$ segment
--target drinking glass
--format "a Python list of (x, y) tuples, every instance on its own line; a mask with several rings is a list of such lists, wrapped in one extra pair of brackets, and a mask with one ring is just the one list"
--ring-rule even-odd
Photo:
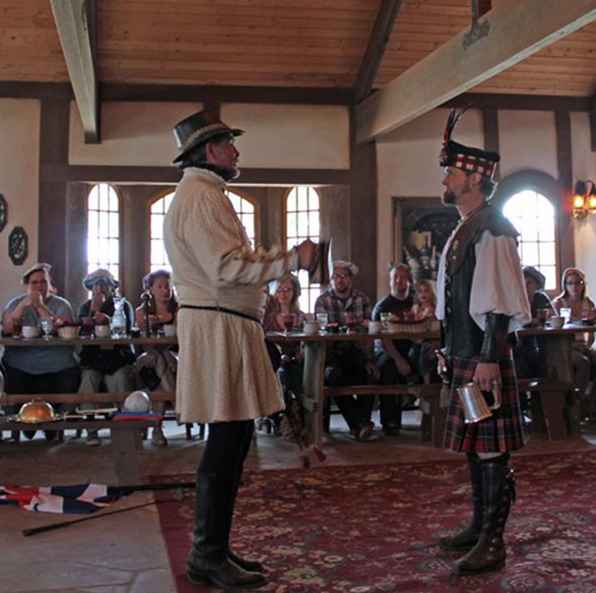
[(329, 322), (329, 317), (327, 313), (317, 313), (316, 315), (316, 319), (319, 323), (320, 327), (322, 331), (325, 331), (326, 327)]
[(383, 331), (387, 331), (389, 330), (389, 326), (391, 319), (391, 313), (387, 312), (381, 312), (380, 315), (380, 319)]
[(561, 308), (559, 312), (559, 315), (565, 319), (565, 324), (569, 323), (571, 319), (571, 308), (570, 308), (564, 307), (566, 308)]
[(40, 322), (40, 326), (42, 331), (44, 335), (44, 339), (49, 340), (54, 328), (53, 322), (52, 319), (42, 319)]

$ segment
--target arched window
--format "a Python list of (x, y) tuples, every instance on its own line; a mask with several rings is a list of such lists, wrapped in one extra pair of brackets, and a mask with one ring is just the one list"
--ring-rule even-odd
[(255, 205), (248, 200), (233, 192), (226, 189), (226, 194), (230, 200), (235, 211), (244, 227), (252, 246), (255, 247), (256, 227), (256, 220)]
[(172, 192), (157, 200), (151, 205), (150, 218), (150, 271), (152, 272), (158, 269), (163, 269), (172, 270), (167, 256), (163, 240), (163, 231), (164, 219), (168, 209), (174, 196), (174, 192)]
[[(174, 196), (174, 192), (172, 192), (154, 202), (151, 206), (150, 231), (150, 271), (154, 271), (158, 269), (163, 269), (172, 270), (168, 259), (163, 240), (163, 227), (165, 216), (172, 201)], [(255, 206), (248, 200), (230, 191), (225, 191), (246, 230), (249, 239), (254, 247), (255, 241), (255, 235), (256, 219)]]
[[(299, 186), (292, 189), (289, 193), (286, 200), (286, 241), (288, 250), (307, 238), (316, 243), (320, 240), (320, 198), (317, 190), (309, 186)], [(301, 270), (298, 274), (302, 290), (300, 300), (300, 309), (306, 312), (312, 312), (316, 300), (321, 292), (320, 284), (309, 284), (308, 272)]]
[(546, 279), (545, 288), (553, 291), (557, 286), (557, 275), (555, 228), (555, 210), (551, 202), (542, 194), (534, 190), (526, 189), (512, 195), (505, 203), (503, 207), (503, 213), (512, 223), (520, 233), (519, 244), (520, 257), (523, 265), (530, 265), (539, 269)]
[(119, 201), (117, 193), (109, 184), (102, 183), (93, 186), (88, 197), (87, 263), (87, 271), (91, 272), (98, 268), (107, 268), (118, 280), (120, 259), (119, 246), (120, 231), (119, 226)]

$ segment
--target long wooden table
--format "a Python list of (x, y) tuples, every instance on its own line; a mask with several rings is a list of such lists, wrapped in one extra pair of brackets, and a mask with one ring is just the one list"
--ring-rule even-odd
[[(320, 333), (313, 335), (292, 332), (267, 334), (267, 339), (280, 345), (302, 343), (304, 348), (303, 392), (310, 438), (316, 444), (321, 445), (323, 431), (324, 377), (326, 353), (328, 346), (339, 342), (356, 341), (368, 346), (376, 339), (397, 339), (438, 342), (439, 334), (433, 331), (417, 332), (401, 332), (371, 334), (363, 333)], [(576, 333), (595, 333), (596, 327), (592, 326), (568, 325), (560, 329), (531, 328), (518, 331), (519, 336), (540, 336), (544, 338), (547, 374), (546, 379), (562, 386), (573, 385), (574, 380), (571, 353)], [(98, 346), (102, 348), (112, 348), (119, 345), (158, 346), (177, 345), (176, 335), (171, 337), (97, 338), (78, 337), (73, 339), (52, 338), (48, 340), (43, 338), (26, 339), (22, 338), (0, 338), (0, 346), (35, 346), (42, 347), (65, 346)], [(559, 393), (550, 393), (542, 402), (551, 438), (561, 439), (577, 432), (579, 428), (579, 409), (572, 390), (564, 389)]]

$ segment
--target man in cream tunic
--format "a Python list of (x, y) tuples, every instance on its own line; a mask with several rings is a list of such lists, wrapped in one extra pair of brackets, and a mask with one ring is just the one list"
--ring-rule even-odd
[(165, 220), (164, 239), (180, 304), (177, 323), (180, 350), (177, 382), (176, 407), (182, 421), (209, 423), (209, 437), (197, 473), (197, 497), (195, 530), (186, 574), (192, 583), (208, 582), (219, 587), (257, 587), (266, 583), (260, 563), (239, 558), (229, 549), (229, 537), (236, 496), (246, 455), (253, 435), (255, 417), (271, 415), (283, 408), (281, 392), (267, 354), (261, 323), (266, 299), (265, 284), (291, 270), (307, 269), (314, 258), (315, 244), (306, 241), (290, 252), (253, 250), (241, 223), (225, 193), (226, 182), (238, 176), (237, 162), (239, 154), (232, 141), (243, 131), (229, 128), (210, 112), (192, 114), (173, 129), (180, 151), (174, 162), (185, 171)]

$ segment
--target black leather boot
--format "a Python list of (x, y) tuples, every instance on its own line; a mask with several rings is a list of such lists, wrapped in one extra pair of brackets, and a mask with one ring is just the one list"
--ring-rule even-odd
[(232, 561), (228, 554), (229, 516), (229, 496), (234, 484), (216, 475), (199, 472), (197, 479), (195, 511), (196, 515), (192, 546), (187, 561), (187, 577), (193, 584), (209, 583), (217, 587), (230, 590), (261, 587), (267, 581), (262, 574), (245, 570)]
[(473, 515), (470, 524), (460, 532), (453, 536), (440, 539), (439, 544), (442, 549), (449, 551), (464, 551), (472, 548), (478, 541), (480, 535), (482, 524), (482, 477), (479, 457), (475, 454), (468, 454), (468, 460), (472, 490)]
[(503, 538), (505, 526), (511, 506), (515, 499), (515, 482), (512, 469), (507, 466), (509, 455), (492, 460), (481, 462), (483, 497), (483, 509), (482, 530), (477, 544), (462, 558), (457, 562), (454, 571), (455, 575), (466, 575), (498, 570), (505, 565), (506, 557), (506, 551)]

